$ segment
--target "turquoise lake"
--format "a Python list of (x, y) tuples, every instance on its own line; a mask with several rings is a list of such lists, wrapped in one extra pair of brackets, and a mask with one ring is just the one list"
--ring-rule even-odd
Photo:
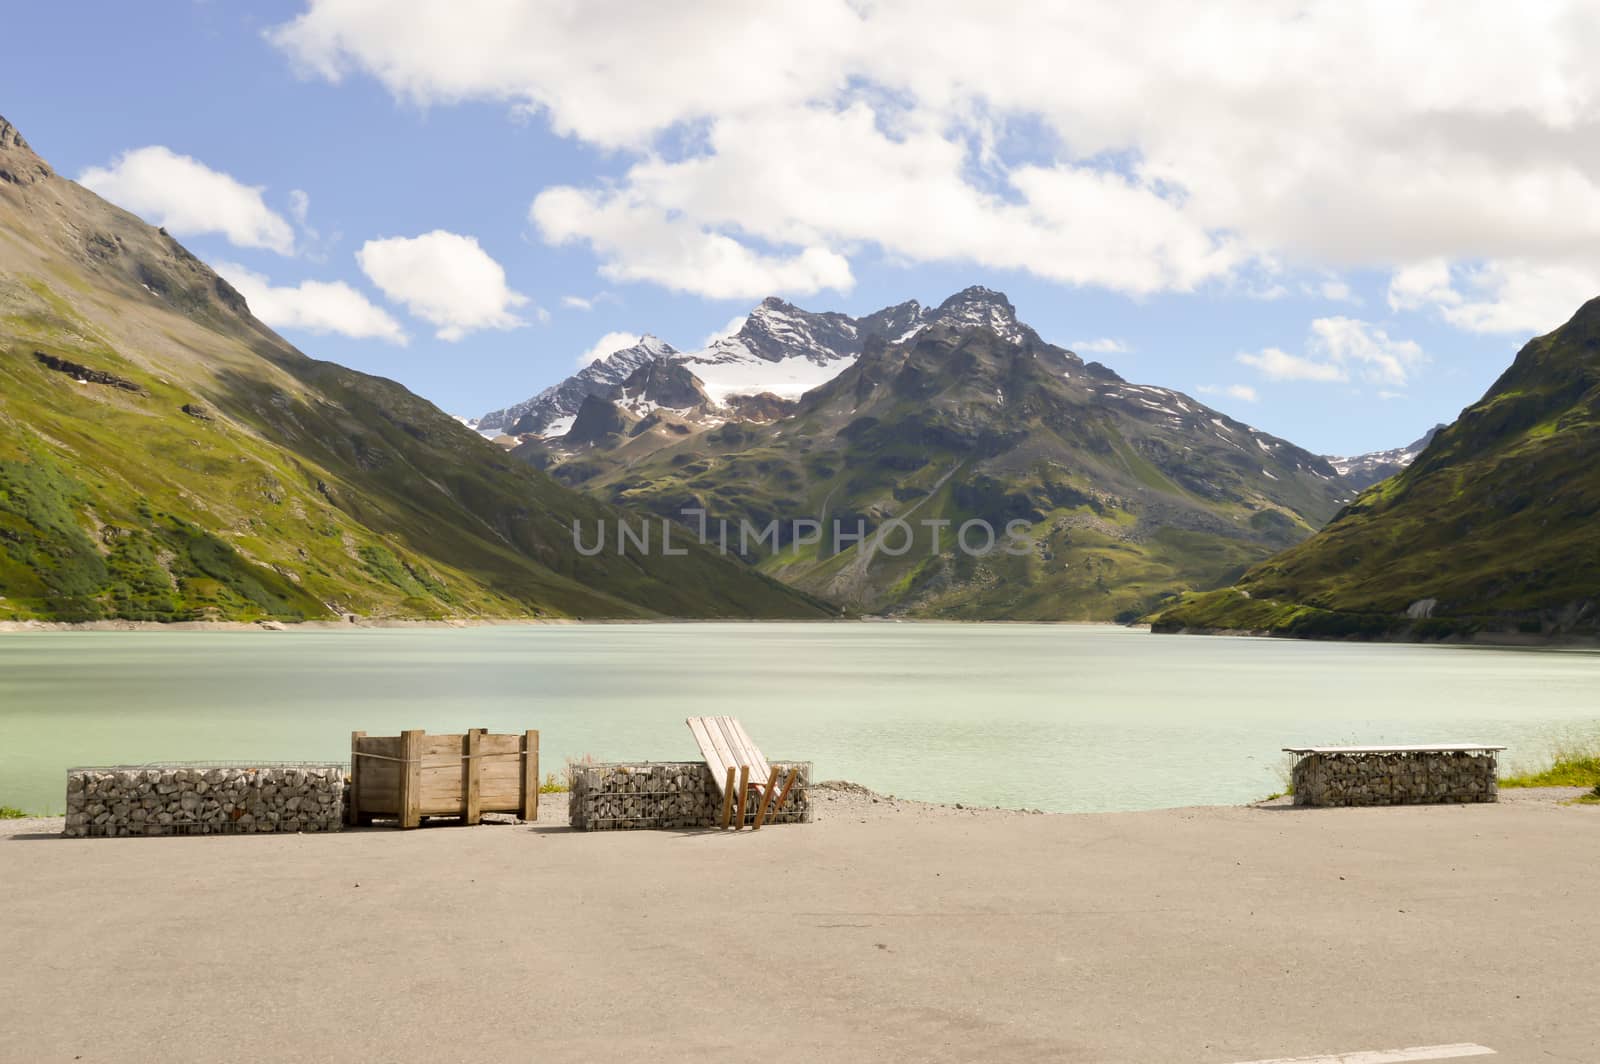
[(567, 757), (674, 760), (698, 756), (683, 718), (709, 713), (738, 715), (769, 757), (812, 760), (816, 779), (845, 778), (903, 797), (1059, 811), (1102, 811), (1251, 801), (1283, 788), (1284, 745), (1450, 741), (1504, 743), (1510, 765), (1541, 762), (1556, 744), (1600, 736), (1600, 653), (1166, 636), (1107, 626), (883, 623), (687, 624), (277, 631), (273, 632), (53, 632), (0, 634), (0, 803), (38, 812), (60, 812), (68, 766), (179, 760), (347, 760), (350, 731), (540, 730), (545, 770), (559, 771)]

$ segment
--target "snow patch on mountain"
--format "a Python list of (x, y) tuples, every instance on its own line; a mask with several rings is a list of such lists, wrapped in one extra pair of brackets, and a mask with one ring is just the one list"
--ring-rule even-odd
[(831, 362), (819, 363), (803, 357), (784, 359), (773, 362), (758, 359), (746, 360), (728, 359), (710, 363), (688, 360), (684, 361), (700, 380), (709, 397), (719, 405), (727, 405), (732, 398), (766, 393), (792, 400), (832, 379), (846, 366), (853, 362), (856, 356), (850, 356)]
[(871, 334), (858, 321), (840, 313), (811, 313), (772, 296), (754, 308), (736, 334), (717, 340), (702, 351), (678, 355), (675, 359), (699, 377), (712, 401), (725, 405), (732, 396), (770, 393), (785, 399), (795, 399), (808, 390), (828, 381), (859, 357), (864, 336)]

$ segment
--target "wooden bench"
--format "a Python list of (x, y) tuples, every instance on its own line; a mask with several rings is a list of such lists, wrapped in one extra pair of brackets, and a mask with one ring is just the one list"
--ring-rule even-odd
[(1284, 747), (1296, 759), (1290, 777), (1296, 806), (1359, 806), (1413, 804), (1491, 802), (1497, 801), (1497, 756), (1505, 746), (1471, 743), (1446, 743), (1421, 745), (1326, 746)]
[(799, 775), (798, 767), (791, 769), (781, 790), (777, 789), (778, 770), (770, 765), (736, 718), (729, 716), (691, 717), (686, 720), (722, 798), (721, 828), (726, 829), (732, 820), (736, 831), (746, 823), (746, 804), (750, 790), (756, 791), (760, 799), (751, 829), (759, 830), (768, 815), (781, 809)]

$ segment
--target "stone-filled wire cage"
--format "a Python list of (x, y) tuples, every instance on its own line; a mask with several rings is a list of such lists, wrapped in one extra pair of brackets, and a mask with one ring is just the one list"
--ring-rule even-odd
[(1497, 802), (1497, 747), (1480, 748), (1315, 750), (1298, 753), (1291, 775), (1294, 805), (1320, 807), (1479, 803)]
[(179, 835), (338, 831), (343, 823), (347, 764), (334, 762), (205, 761), (69, 768), (64, 835), (71, 837), (171, 836)]
[[(702, 762), (637, 762), (629, 763), (575, 764), (570, 767), (569, 824), (577, 830), (628, 830), (649, 829), (688, 830), (720, 827), (723, 801), (710, 769)], [(812, 807), (809, 798), (811, 766), (808, 762), (773, 761), (781, 785), (792, 768), (797, 770), (796, 782), (780, 810), (767, 814), (764, 824), (805, 823), (811, 821)], [(743, 826), (753, 826), (757, 815), (759, 798), (746, 802)]]

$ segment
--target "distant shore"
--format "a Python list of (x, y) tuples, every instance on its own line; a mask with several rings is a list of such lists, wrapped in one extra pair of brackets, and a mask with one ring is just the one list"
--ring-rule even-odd
[(534, 617), (521, 618), (413, 620), (399, 619), (363, 618), (352, 620), (311, 620), (295, 622), (263, 621), (193, 621), (163, 622), (114, 619), (79, 622), (30, 620), (26, 621), (0, 621), (0, 633), (81, 631), (86, 632), (128, 631), (155, 632), (198, 631), (337, 631), (402, 628), (459, 628), (514, 625), (556, 625), (586, 623), (642, 623), (630, 621), (593, 622)]
[(1044, 624), (1080, 627), (1112, 627), (1148, 630), (1149, 625), (1125, 625), (1108, 621), (983, 620), (979, 621), (941, 619), (869, 617), (768, 620), (756, 618), (572, 618), (529, 617), (481, 618), (450, 618), (433, 620), (359, 617), (344, 620), (270, 621), (194, 621), (162, 622), (113, 619), (79, 622), (31, 620), (25, 621), (0, 621), (0, 633), (53, 632), (230, 632), (357, 631), (377, 629), (457, 629), (487, 627), (725, 623), (730, 624), (813, 624), (858, 623), (941, 625)]
[[(1514, 632), (1477, 632), (1467, 636), (1454, 635), (1437, 639), (1415, 639), (1398, 636), (1368, 637), (1355, 636), (1341, 637), (1326, 636), (1306, 637), (1268, 629), (1230, 629), (1193, 627), (1176, 629), (1170, 628), (1153, 630), (1159, 635), (1281, 639), (1325, 643), (1381, 643), (1405, 645), (1473, 646), (1513, 648), (1556, 649), (1562, 648), (1589, 649), (1600, 647), (1600, 636), (1574, 635), (1543, 635)], [(1151, 624), (1137, 626), (1151, 630)]]

